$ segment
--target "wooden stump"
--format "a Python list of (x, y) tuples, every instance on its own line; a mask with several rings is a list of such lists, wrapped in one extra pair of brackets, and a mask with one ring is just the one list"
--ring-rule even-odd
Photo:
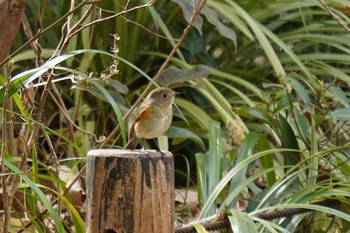
[(174, 170), (173, 157), (170, 152), (163, 152), (163, 156), (159, 153), (153, 150), (142, 151), (136, 150), (127, 150), (106, 149), (102, 150), (95, 150), (89, 151), (87, 160), (87, 233), (160, 233), (174, 233)]

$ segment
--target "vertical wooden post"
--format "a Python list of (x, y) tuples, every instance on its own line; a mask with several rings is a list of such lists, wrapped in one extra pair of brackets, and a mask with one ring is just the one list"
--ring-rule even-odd
[(173, 157), (170, 152), (163, 152), (163, 157), (160, 153), (153, 150), (142, 151), (134, 150), (103, 149), (89, 151), (87, 159), (87, 233), (154, 233), (158, 232), (167, 233), (174, 233), (174, 168)]

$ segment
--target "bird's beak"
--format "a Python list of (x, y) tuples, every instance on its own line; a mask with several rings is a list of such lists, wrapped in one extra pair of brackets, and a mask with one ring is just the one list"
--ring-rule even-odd
[(182, 93), (180, 92), (174, 92), (174, 96), (176, 96)]

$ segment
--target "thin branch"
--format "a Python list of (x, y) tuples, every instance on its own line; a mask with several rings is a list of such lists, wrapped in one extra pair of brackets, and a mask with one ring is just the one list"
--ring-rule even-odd
[(99, 140), (96, 135), (88, 131), (86, 131), (80, 127), (72, 120), (70, 115), (63, 101), (60, 97), (60, 94), (58, 93), (52, 93), (52, 98), (56, 104), (60, 111), (65, 117), (67, 121), (68, 122), (76, 129), (84, 134), (86, 134), (92, 137), (94, 141), (94, 142), (99, 143)]
[[(147, 3), (143, 5), (136, 6), (132, 8), (128, 9), (126, 9), (120, 12), (110, 16), (102, 18), (96, 20), (81, 26), (82, 22), (83, 21), (78, 21), (73, 27), (72, 29), (68, 34), (65, 40), (65, 44), (67, 45), (68, 41), (70, 41), (71, 38), (81, 31), (96, 24), (109, 20), (113, 19), (128, 13), (144, 8), (152, 6), (156, 0), (152, 0)], [(85, 14), (83, 18), (86, 16)], [(63, 49), (65, 48), (64, 46)]]
[[(157, 36), (157, 37), (171, 41), (173, 41), (177, 42), (179, 40), (177, 39), (169, 38), (160, 34), (157, 33), (147, 28), (141, 24), (136, 22), (129, 19), (124, 16), (121, 16), (121, 18), (122, 18), (127, 22), (138, 26), (143, 29), (150, 34)], [(106, 10), (107, 9), (97, 8), (102, 12), (111, 13), (115, 13), (114, 11)]]
[[(11, 205), (9, 202), (9, 196), (7, 180), (7, 175), (6, 177), (5, 175), (1, 177), (2, 183), (2, 192), (3, 210), (4, 212), (2, 221), (3, 223), (2, 231), (3, 233), (7, 233), (8, 232), (9, 222), (11, 211)], [(7, 130), (3, 129), (2, 132), (1, 152), (0, 159), (1, 168), (0, 172), (3, 174), (7, 173), (6, 172), (5, 161), (5, 155), (7, 148), (7, 136), (6, 134)], [(5, 89), (3, 106), (2, 119), (2, 124), (6, 129), (6, 125), (9, 124), (6, 120), (8, 114), (6, 110), (6, 105), (8, 98), (9, 82), (7, 82), (6, 89)]]
[(58, 45), (58, 50), (61, 55), (64, 51), (65, 51), (68, 46), (69, 42), (72, 37), (70, 37), (70, 35), (75, 33), (78, 29), (88, 17), (91, 14), (92, 10), (92, 9), (95, 5), (96, 4), (91, 4), (88, 9), (85, 13), (75, 25), (70, 29), (69, 25), (70, 19), (69, 20), (67, 23), (67, 28), (68, 32), (66, 37), (59, 43), (63, 45)]
[[(33, 50), (36, 55), (36, 67), (38, 67), (44, 63), (43, 59), (41, 57), (42, 48), (41, 47), (37, 40), (36, 40), (31, 43), (31, 46)], [(26, 36), (29, 40), (33, 38), (33, 34), (31, 28), (31, 27), (28, 20), (26, 15), (24, 13), (22, 19), (22, 24), (24, 32)]]
[(350, 29), (347, 24), (331, 11), (331, 10), (327, 4), (324, 0), (319, 0), (319, 1), (323, 6), (330, 16), (343, 28), (348, 32), (350, 33)]
[(100, 1), (84, 1), (79, 4), (73, 9), (69, 12), (68, 12), (64, 15), (49, 26), (46, 28), (40, 31), (34, 36), (25, 43), (1, 62), (0, 63), (0, 67), (7, 62), (21, 51), (34, 41), (36, 40), (48, 31), (57, 26), (67, 18), (68, 16), (77, 11), (82, 7), (85, 5), (91, 4)]
[[(64, 113), (65, 117), (66, 117), (67, 121), (66, 123), (69, 135), (71, 139), (74, 144), (77, 144), (74, 129), (74, 125), (76, 124), (72, 124), (72, 121), (65, 104), (60, 93), (55, 85), (52, 85), (51, 91), (49, 92), (56, 103), (60, 110), (60, 112)], [(73, 147), (74, 156), (77, 158), (81, 156), (76, 148), (77, 147)], [(79, 168), (81, 169), (82, 167), (80, 166)], [(82, 182), (83, 183), (84, 183), (83, 179)]]
[(138, 23), (134, 21), (130, 20), (123, 16), (121, 16), (124, 20), (128, 22), (138, 26), (146, 31), (151, 34), (160, 38), (165, 39), (170, 41), (171, 40), (176, 42), (180, 40), (179, 39), (167, 38), (169, 37), (163, 36), (147, 28), (139, 23)]

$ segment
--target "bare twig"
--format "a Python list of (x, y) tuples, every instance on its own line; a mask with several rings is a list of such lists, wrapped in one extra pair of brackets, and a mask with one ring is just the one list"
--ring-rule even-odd
[(128, 22), (138, 26), (148, 32), (148, 33), (153, 35), (159, 38), (165, 39), (169, 41), (171, 40), (176, 42), (180, 40), (179, 39), (167, 38), (169, 37), (163, 36), (147, 28), (141, 24), (134, 21), (130, 20), (123, 16), (121, 16), (124, 20)]
[[(41, 53), (42, 49), (40, 45), (37, 40), (36, 40), (31, 43), (31, 46), (33, 50), (36, 55), (36, 67), (38, 67), (44, 63), (43, 59), (41, 57)], [(30, 40), (34, 37), (29, 23), (27, 18), (25, 14), (24, 14), (22, 18), (22, 23), (24, 32), (28, 39)]]
[(71, 118), (68, 111), (64, 105), (63, 107), (62, 101), (59, 101), (53, 93), (52, 96), (52, 97), (54, 101), (60, 110), (60, 111), (65, 117), (68, 122), (77, 130), (87, 135), (92, 137), (92, 138), (95, 143), (99, 143), (100, 142), (96, 135), (95, 134), (85, 130), (79, 127)]
[(77, 11), (82, 7), (85, 5), (93, 3), (99, 1), (84, 1), (79, 4), (73, 9), (69, 12), (64, 15), (49, 26), (46, 28), (40, 31), (25, 43), (15, 51), (11, 54), (7, 58), (0, 62), (0, 67), (11, 59), (11, 57), (15, 56), (17, 54), (25, 48), (30, 44), (48, 31), (57, 26), (67, 18), (68, 16)]
[[(69, 17), (69, 21), (67, 23), (67, 31), (68, 31), (66, 36), (62, 38), (62, 39), (58, 47), (57, 51), (59, 51), (59, 54), (62, 54), (66, 49), (68, 45), (71, 38), (72, 38), (70, 35), (75, 33), (78, 29), (88, 17), (91, 14), (92, 10), (92, 9), (95, 5), (96, 4), (91, 4), (88, 9), (85, 13), (75, 25), (71, 28), (70, 27), (70, 23), (71, 17)], [(73, 6), (72, 7), (73, 9)]]
[(122, 11), (107, 17), (101, 18), (98, 19), (84, 25), (82, 24), (86, 19), (88, 15), (91, 11), (91, 7), (86, 13), (72, 28), (68, 33), (64, 40), (64, 42), (62, 46), (62, 49), (60, 49), (60, 52), (64, 51), (68, 44), (68, 43), (72, 38), (74, 36), (81, 31), (96, 24), (109, 20), (113, 19), (128, 13), (144, 8), (152, 6), (156, 0), (150, 0), (150, 1), (143, 5), (136, 6), (132, 8), (128, 9), (125, 9)]
[[(1, 173), (6, 173), (5, 160), (5, 153), (10, 155), (14, 155), (18, 153), (17, 148), (14, 143), (14, 128), (12, 120), (12, 100), (9, 96), (8, 93), (10, 82), (7, 82), (4, 96), (3, 113), (3, 119), (2, 126), (3, 124), (2, 136), (1, 159)], [(3, 220), (3, 227), (2, 232), (7, 233), (9, 225), (9, 221), (11, 214), (11, 207), (21, 179), (19, 175), (12, 176), (2, 176), (2, 187), (3, 191), (2, 195), (3, 199), (3, 207), (4, 211)], [(27, 155), (25, 151), (22, 153), (21, 162), (17, 165), (18, 169), (22, 172), (26, 172)], [(10, 78), (11, 68), (11, 62), (7, 64), (6, 76)]]
[(331, 10), (327, 4), (324, 0), (319, 0), (319, 1), (323, 6), (330, 16), (342, 27), (348, 32), (350, 33), (350, 29), (347, 24), (331, 11)]
[[(136, 25), (141, 28), (148, 32), (150, 34), (157, 36), (159, 38), (165, 39), (170, 41), (171, 40), (177, 42), (178, 40), (179, 39), (169, 38), (167, 37), (157, 33), (153, 31), (148, 28), (147, 28), (141, 24), (129, 19), (124, 16), (121, 16), (121, 18), (123, 18), (126, 22)], [(110, 13), (112, 14), (113, 12), (113, 14), (116, 12), (100, 8), (97, 8), (102, 12)]]
[[(4, 95), (4, 100), (2, 116), (2, 124), (4, 128), (2, 131), (1, 154), (0, 160), (1, 166), (1, 173), (4, 174), (6, 173), (5, 160), (5, 154), (7, 151), (8, 144), (7, 141), (7, 130), (5, 129), (9, 122), (7, 122), (7, 118), (8, 114), (6, 110), (6, 106), (8, 102), (8, 97), (9, 83), (11, 82), (7, 82), (7, 83)], [(11, 211), (11, 205), (9, 195), (7, 179), (7, 176), (3, 175), (5, 176), (1, 176), (2, 182), (2, 192), (3, 210), (4, 212), (2, 222), (3, 220), (3, 224), (2, 231), (3, 233), (7, 233), (8, 232), (9, 222)]]
[[(161, 74), (167, 66), (172, 58), (183, 42), (187, 36), (188, 33), (192, 27), (195, 20), (204, 6), (207, 0), (203, 0), (198, 4), (196, 8), (194, 8), (194, 11), (189, 22), (187, 26), (184, 30), (180, 38), (160, 68), (157, 73), (153, 78), (153, 82), (149, 84), (142, 94), (139, 97), (129, 110), (124, 117), (124, 120), (128, 118), (131, 113), (136, 107), (148, 92), (151, 90), (153, 83), (157, 81)], [(111, 141), (114, 136), (118, 133), (120, 129), (120, 125), (118, 125), (110, 134), (106, 139), (101, 145), (100, 148), (101, 148)]]

